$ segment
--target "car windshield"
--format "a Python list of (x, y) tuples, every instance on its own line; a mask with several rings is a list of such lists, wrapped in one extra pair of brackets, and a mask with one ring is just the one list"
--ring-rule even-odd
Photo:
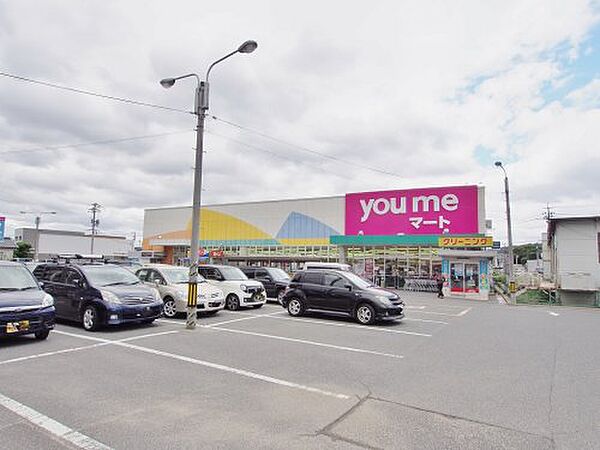
[(35, 279), (29, 270), (23, 266), (11, 266), (0, 266), (0, 291), (9, 291), (33, 289), (40, 289)]
[(351, 272), (344, 272), (344, 276), (356, 286), (359, 288), (363, 289), (375, 286), (370, 282), (366, 280)]
[[(188, 283), (189, 279), (189, 272), (187, 268), (183, 267), (161, 269), (162, 274), (164, 275), (167, 280), (168, 284), (184, 284)], [(198, 275), (198, 283), (202, 283), (207, 281), (200, 275)]]
[(274, 280), (281, 281), (286, 281), (290, 280), (290, 276), (283, 270), (278, 268), (270, 268), (269, 271)]
[(249, 279), (247, 277), (239, 268), (235, 267), (220, 267), (219, 269), (223, 276), (225, 280), (245, 280)]
[(118, 285), (130, 285), (139, 284), (140, 280), (131, 272), (128, 270), (118, 266), (112, 266), (107, 265), (103, 266), (83, 266), (82, 269), (84, 273), (92, 285), (100, 287)]

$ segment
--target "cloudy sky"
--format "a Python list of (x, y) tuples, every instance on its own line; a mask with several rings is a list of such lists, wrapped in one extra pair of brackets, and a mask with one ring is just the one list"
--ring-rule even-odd
[[(497, 158), (505, 162), (511, 182), (515, 242), (536, 242), (544, 228), (543, 211), (548, 203), (557, 215), (600, 214), (600, 2), (579, 0), (425, 1), (305, 1), (301, 2), (261, 1), (142, 1), (0, 0), (0, 71), (47, 82), (191, 111), (195, 84), (189, 79), (166, 91), (157, 80), (194, 71), (203, 74), (209, 64), (251, 38), (260, 43), (254, 54), (234, 56), (212, 71), (210, 113), (221, 120), (207, 120), (203, 202), (212, 203), (332, 195), (370, 190), (465, 184), (484, 184), (487, 192), (487, 217), (493, 220), (495, 238), (506, 239), (502, 173), (492, 165)], [(0, 76), (0, 215), (7, 216), (9, 232), (34, 221), (18, 211), (58, 211), (56, 216), (44, 217), (43, 227), (86, 230), (88, 223), (87, 209), (92, 201), (102, 203), (101, 232), (131, 234), (142, 230), (143, 208), (191, 204), (194, 133), (194, 115), (126, 104), (37, 85)], [(66, 147), (73, 144), (117, 140), (122, 142)]]

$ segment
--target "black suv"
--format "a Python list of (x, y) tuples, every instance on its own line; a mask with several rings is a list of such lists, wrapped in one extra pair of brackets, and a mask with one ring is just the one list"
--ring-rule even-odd
[(266, 292), (267, 298), (272, 299), (277, 299), (281, 303), (284, 293), (290, 282), (290, 277), (285, 271), (279, 268), (267, 267), (262, 267), (246, 266), (240, 268), (245, 275), (250, 279), (255, 279), (263, 284)]
[(348, 314), (362, 324), (371, 324), (378, 320), (385, 320), (400, 319), (404, 317), (404, 303), (395, 293), (379, 288), (355, 274), (347, 271), (317, 269), (319, 270), (307, 270), (296, 273), (282, 299), (282, 304), (291, 316), (300, 316), (307, 310), (315, 310)]
[(162, 314), (163, 302), (157, 290), (146, 286), (131, 272), (117, 265), (105, 264), (88, 264), (51, 263), (38, 265), (33, 273), (42, 284), (44, 290), (53, 296), (57, 318), (80, 322), (87, 331), (94, 331), (105, 325), (113, 325), (134, 322), (151, 323)]

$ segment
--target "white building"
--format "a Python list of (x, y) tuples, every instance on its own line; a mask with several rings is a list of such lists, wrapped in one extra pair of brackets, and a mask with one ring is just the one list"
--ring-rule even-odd
[[(39, 229), (39, 260), (48, 259), (56, 255), (68, 253), (87, 254), (91, 254), (91, 240), (92, 236), (83, 232), (57, 230)], [(95, 235), (93, 253), (106, 256), (115, 257), (127, 257), (134, 251), (134, 242), (124, 236), (100, 235)], [(15, 240), (28, 242), (34, 249), (38, 241), (35, 228), (19, 228), (15, 230)]]
[(0, 260), (12, 260), (14, 251), (17, 247), (15, 242), (10, 239), (0, 239)]
[(586, 217), (551, 218), (548, 225), (547, 242), (548, 257), (550, 268), (549, 278), (557, 288), (560, 301), (564, 304), (583, 304), (600, 306), (600, 216), (590, 216)]

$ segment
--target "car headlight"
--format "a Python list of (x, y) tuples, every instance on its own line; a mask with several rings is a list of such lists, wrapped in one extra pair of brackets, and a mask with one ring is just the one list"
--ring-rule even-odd
[(54, 300), (52, 296), (46, 293), (43, 298), (42, 301), (42, 307), (50, 307), (54, 305)]
[(247, 290), (247, 286), (245, 284), (241, 284), (240, 287), (240, 289), (244, 292), (248, 291)]
[(392, 303), (388, 297), (384, 296), (377, 296), (377, 299), (382, 303), (387, 306), (392, 306)]
[(120, 304), (122, 303), (119, 297), (115, 294), (109, 291), (104, 290), (100, 290), (103, 299), (109, 303), (116, 304)]

